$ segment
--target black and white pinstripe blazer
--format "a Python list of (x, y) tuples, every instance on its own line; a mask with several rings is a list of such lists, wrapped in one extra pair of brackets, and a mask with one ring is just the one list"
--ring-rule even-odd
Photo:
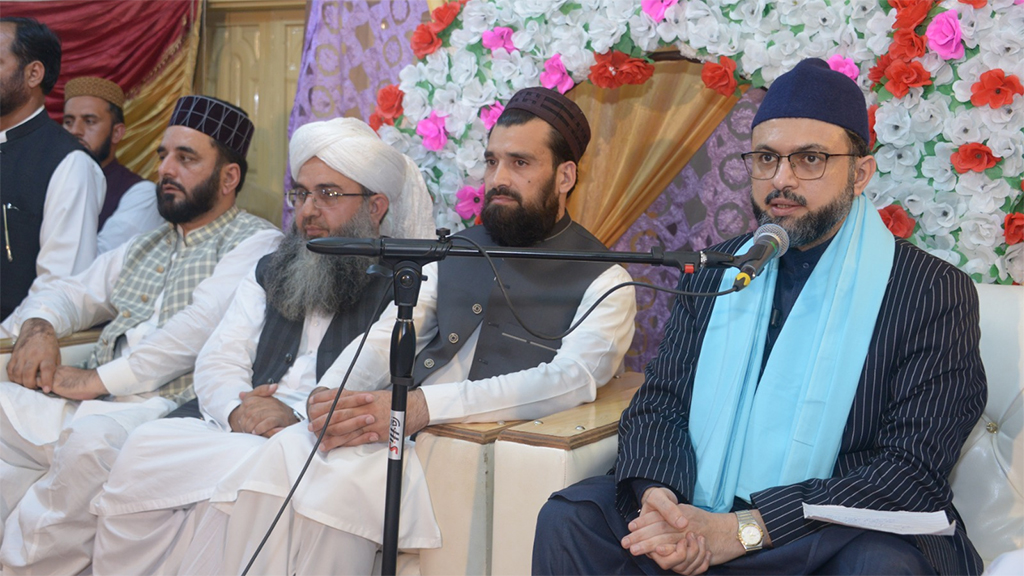
[[(893, 266), (832, 477), (771, 488), (752, 495), (753, 504), (762, 514), (774, 545), (778, 547), (826, 526), (803, 518), (802, 503), (841, 505), (882, 510), (941, 511), (958, 520), (955, 537), (915, 537), (916, 542), (940, 574), (979, 574), (983, 566), (954, 508), (948, 477), (971, 430), (983, 410), (988, 393), (979, 351), (979, 316), (976, 290), (965, 273), (898, 238)], [(646, 368), (646, 380), (619, 421), (619, 451), (615, 472), (618, 510), (625, 516), (638, 508), (630, 483), (639, 478), (666, 484), (690, 502), (696, 475), (696, 462), (688, 431), (688, 415), (697, 360), (714, 303), (712, 298), (679, 298), (676, 303), (657, 357)], [(680, 280), (680, 289), (701, 292), (716, 292), (724, 272), (707, 270)], [(712, 249), (734, 253), (750, 235), (730, 240)]]

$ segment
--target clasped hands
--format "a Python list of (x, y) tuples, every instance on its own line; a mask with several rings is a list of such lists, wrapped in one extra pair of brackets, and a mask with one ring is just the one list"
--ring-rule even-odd
[[(387, 440), (389, 434), (391, 410), (391, 391), (358, 392), (343, 390), (329, 424), (327, 416), (338, 390), (319, 387), (312, 391), (307, 401), (307, 412), (310, 432), (318, 436), (326, 424), (327, 429), (320, 447), (321, 451), (326, 452), (341, 446), (355, 446)], [(419, 390), (412, 390), (407, 397), (405, 435), (410, 435), (424, 428), (430, 422), (424, 394)]]
[(662, 487), (652, 487), (645, 491), (639, 516), (627, 525), (631, 533), (622, 539), (621, 544), (635, 556), (646, 555), (656, 562), (662, 569), (689, 576), (705, 572), (709, 566), (722, 564), (742, 555), (746, 552), (736, 536), (738, 523), (733, 513), (711, 513), (687, 504), (679, 504), (673, 491)]
[(24, 321), (7, 367), (7, 375), (10, 380), (26, 388), (54, 394), (73, 400), (83, 400), (92, 399), (109, 393), (95, 370), (85, 370), (68, 366), (62, 366), (59, 343), (53, 326), (45, 320), (35, 318)]

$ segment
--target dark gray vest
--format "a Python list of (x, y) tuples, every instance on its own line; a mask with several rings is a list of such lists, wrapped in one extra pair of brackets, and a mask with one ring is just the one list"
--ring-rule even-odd
[(6, 218), (0, 218), (0, 241), (5, 242), (9, 238), (10, 260), (6, 248), (0, 254), (0, 319), (6, 318), (23, 300), (36, 276), (36, 262), (40, 249), (39, 238), (48, 184), (55, 169), (71, 151), (85, 150), (72, 135), (51, 119), (45, 111), (7, 132), (7, 141), (0, 145), (0, 202), (5, 206)]
[[(484, 258), (454, 257), (439, 261), (437, 309), (438, 333), (417, 357), (413, 373), (415, 384), (419, 385), (434, 372), (449, 362), (482, 322), (481, 329), (469, 377), (473, 380), (521, 371), (551, 361), (561, 344), (561, 340), (542, 340), (531, 335), (519, 325), (506, 304), (489, 265)], [(494, 259), (513, 304), (523, 321), (533, 329), (544, 334), (560, 334), (569, 327), (585, 292), (592, 282), (610, 266), (604, 263), (510, 259)], [(556, 226), (549, 238), (531, 247), (558, 250), (607, 251), (606, 247), (585, 229), (566, 216)], [(485, 246), (495, 245), (483, 226), (475, 226), (456, 235), (468, 237)]]
[[(302, 334), (303, 320), (294, 321), (284, 318), (278, 311), (268, 304), (266, 308), (264, 324), (257, 347), (253, 370), (252, 382), (254, 386), (278, 382), (291, 366), (295, 359)], [(384, 307), (380, 304), (381, 296), (392, 280), (374, 276), (372, 281), (366, 288), (359, 303), (350, 309), (336, 314), (317, 350), (316, 377), (318, 382), (348, 344), (364, 332), (370, 322), (378, 319)], [(265, 286), (266, 268), (273, 254), (262, 257), (256, 268), (256, 278), (261, 287)], [(388, 303), (392, 300), (389, 289)]]

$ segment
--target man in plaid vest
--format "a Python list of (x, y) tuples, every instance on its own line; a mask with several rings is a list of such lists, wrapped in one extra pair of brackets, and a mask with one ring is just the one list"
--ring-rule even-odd
[[(188, 95), (178, 101), (159, 148), (158, 209), (168, 223), (100, 256), (89, 268), (26, 300), (14, 313), (19, 336), (6, 371), (11, 381), (0, 383), (0, 428), (3, 535), (0, 558), (4, 573), (77, 573), (89, 564), (95, 521), (88, 508), (130, 431), (142, 423), (158, 418), (192, 397), (191, 374), (197, 353), (223, 314), (239, 282), (261, 256), (273, 250), (282, 235), (269, 222), (241, 211), (234, 204), (247, 172), (246, 155), (254, 128), (245, 111), (217, 99)], [(107, 322), (85, 368), (61, 366), (57, 337)]]

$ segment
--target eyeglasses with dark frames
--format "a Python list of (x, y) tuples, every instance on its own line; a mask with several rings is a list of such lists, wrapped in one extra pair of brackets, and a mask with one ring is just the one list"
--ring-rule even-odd
[(314, 205), (329, 208), (335, 206), (342, 197), (369, 197), (375, 195), (374, 193), (346, 193), (336, 188), (328, 187), (314, 189), (311, 191), (304, 188), (295, 188), (287, 192), (287, 197), (291, 205), (296, 208), (301, 207), (306, 201), (308, 197), (312, 196)]
[(788, 155), (781, 155), (766, 151), (755, 151), (741, 154), (746, 170), (752, 179), (759, 180), (770, 180), (776, 176), (782, 159), (787, 159), (796, 178), (803, 180), (813, 180), (820, 179), (824, 175), (828, 161), (832, 157), (858, 157), (858, 154), (832, 154), (823, 152), (811, 151), (794, 152)]

